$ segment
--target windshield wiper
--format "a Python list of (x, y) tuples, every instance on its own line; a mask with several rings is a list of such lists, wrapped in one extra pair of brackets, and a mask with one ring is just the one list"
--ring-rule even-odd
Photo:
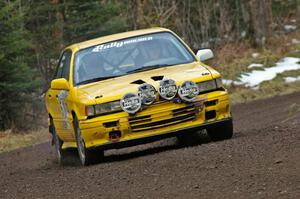
[(91, 79), (85, 80), (81, 82), (77, 83), (77, 85), (80, 85), (90, 83), (99, 81), (108, 79), (118, 77), (120, 76), (108, 76), (106, 77), (100, 77)]
[(136, 69), (125, 72), (128, 74), (138, 72), (145, 71), (158, 68), (169, 66), (172, 66), (168, 64), (158, 64), (156, 65), (142, 66), (143, 67)]

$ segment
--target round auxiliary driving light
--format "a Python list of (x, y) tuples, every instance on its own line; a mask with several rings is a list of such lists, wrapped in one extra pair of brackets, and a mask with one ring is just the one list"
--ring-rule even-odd
[(120, 101), (120, 105), (123, 110), (128, 113), (133, 114), (139, 111), (141, 107), (141, 101), (140, 97), (136, 94), (132, 93), (128, 93), (124, 95)]
[(167, 100), (171, 100), (172, 99), (176, 96), (177, 92), (177, 88), (178, 89), (174, 80), (170, 79), (160, 80), (158, 91), (161, 97)]
[(195, 100), (199, 93), (199, 89), (197, 84), (191, 81), (185, 81), (180, 87), (178, 90), (179, 97), (183, 100), (189, 102), (190, 102)]
[(150, 84), (145, 83), (145, 84), (140, 85), (138, 89), (138, 93), (141, 99), (142, 104), (147, 105), (149, 105), (153, 103), (156, 99), (156, 91), (154, 87)]

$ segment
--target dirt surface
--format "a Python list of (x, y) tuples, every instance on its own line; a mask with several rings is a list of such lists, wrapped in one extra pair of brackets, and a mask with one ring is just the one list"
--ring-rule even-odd
[(87, 167), (75, 166), (59, 167), (55, 161), (54, 152), (48, 143), (0, 154), (0, 198), (89, 198), (93, 197), (98, 198), (300, 198), (300, 112), (293, 114), (293, 104), (300, 104), (300, 93), (242, 104), (236, 105), (232, 108), (234, 119), (235, 132), (233, 139), (220, 142), (208, 142), (204, 135), (202, 143), (196, 146), (182, 147), (178, 145), (176, 139), (169, 139), (145, 145), (106, 152), (106, 157), (104, 163)]

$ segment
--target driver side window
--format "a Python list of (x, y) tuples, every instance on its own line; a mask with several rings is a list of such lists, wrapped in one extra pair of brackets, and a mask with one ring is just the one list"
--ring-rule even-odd
[(64, 79), (69, 80), (70, 67), (72, 52), (71, 50), (66, 50), (62, 55), (59, 61), (56, 72), (55, 79), (62, 78), (66, 78)]

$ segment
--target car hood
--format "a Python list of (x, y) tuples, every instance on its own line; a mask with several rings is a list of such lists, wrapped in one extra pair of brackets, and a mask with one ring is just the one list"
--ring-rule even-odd
[(144, 83), (148, 83), (152, 85), (157, 89), (161, 79), (171, 79), (175, 80), (177, 85), (179, 85), (185, 81), (190, 80), (196, 82), (206, 81), (212, 79), (212, 75), (210, 70), (203, 64), (198, 62), (193, 62), (193, 63), (177, 65), (155, 69), (147, 71), (140, 72), (119, 77), (105, 80), (84, 85), (78, 86), (78, 93), (87, 96), (91, 99), (97, 100), (96, 103), (103, 103), (109, 101), (119, 100), (123, 95), (129, 92), (136, 93), (140, 84)]

